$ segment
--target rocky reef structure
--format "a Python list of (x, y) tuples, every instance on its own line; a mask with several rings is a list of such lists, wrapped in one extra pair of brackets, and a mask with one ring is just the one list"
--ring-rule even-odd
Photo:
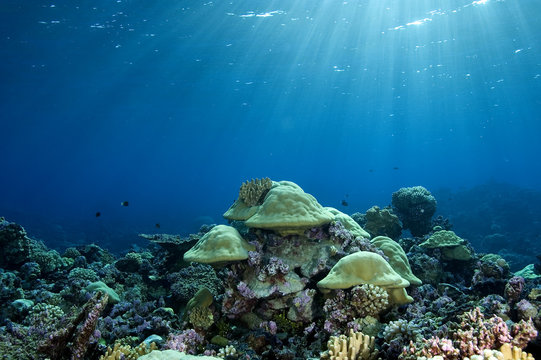
[(0, 219), (0, 238), (3, 254), (0, 276), (0, 355), (20, 359), (187, 359), (193, 356), (203, 359), (419, 359), (436, 357), (453, 360), (506, 356), (535, 357), (540, 348), (537, 336), (541, 321), (541, 283), (532, 264), (530, 272), (512, 273), (505, 259), (495, 254), (477, 254), (468, 242), (446, 228), (425, 226), (432, 216), (417, 216), (405, 222), (404, 214), (435, 210), (435, 200), (422, 190), (406, 191), (405, 200), (399, 195), (397, 202), (413, 207), (412, 211), (394, 206), (414, 237), (394, 239), (381, 233), (398, 237), (397, 218), (389, 209), (370, 209), (377, 216), (362, 226), (347, 214), (321, 204), (298, 185), (288, 181), (275, 182), (266, 179), (247, 182), (241, 186), (239, 197), (223, 216), (232, 222), (228, 225), (211, 225), (186, 238), (166, 234), (144, 235), (150, 246), (115, 256), (92, 244), (71, 248), (60, 254), (30, 238), (20, 226)]
[(368, 209), (364, 215), (364, 227), (373, 237), (380, 236), (385, 236), (394, 239), (396, 239), (400, 237), (402, 230), (402, 226), (398, 217), (392, 211), (392, 209), (385, 208), (381, 210), (378, 206), (374, 206)]
[(413, 236), (418, 237), (425, 235), (431, 230), (431, 217), (435, 214), (437, 202), (434, 196), (425, 188), (421, 186), (402, 188), (392, 194), (392, 204), (402, 222), (404, 228), (409, 230)]

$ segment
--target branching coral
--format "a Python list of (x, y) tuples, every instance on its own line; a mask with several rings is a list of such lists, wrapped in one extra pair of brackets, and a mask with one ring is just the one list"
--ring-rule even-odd
[(40, 346), (39, 351), (48, 355), (52, 359), (60, 359), (69, 358), (73, 360), (78, 359), (83, 359), (85, 353), (90, 344), (90, 340), (94, 333), (98, 320), (106, 305), (108, 300), (108, 295), (98, 291), (85, 305), (83, 309), (73, 321), (66, 327), (49, 336), (49, 338)]
[(261, 205), (264, 197), (269, 190), (272, 186), (272, 181), (268, 178), (264, 178), (260, 179), (252, 179), (251, 181), (247, 181), (242, 184), (239, 191), (239, 197), (246, 205), (250, 206), (254, 206)]
[(349, 336), (342, 335), (338, 336), (331, 336), (327, 344), (328, 350), (321, 354), (321, 359), (340, 360), (369, 360), (376, 359), (378, 355), (378, 352), (375, 348), (375, 338), (361, 333), (356, 333), (351, 330), (350, 329)]
[(231, 357), (232, 358), (236, 358), (239, 356), (235, 347), (231, 345), (227, 345), (219, 350), (217, 356), (221, 358)]
[(338, 290), (333, 297), (326, 300), (323, 309), (326, 315), (325, 328), (328, 332), (335, 332), (340, 330), (346, 324), (356, 318), (362, 318), (368, 316), (377, 317), (383, 311), (389, 307), (389, 295), (385, 290), (378, 286), (370, 284), (364, 284), (362, 285), (353, 287), (350, 291)]
[(119, 342), (116, 342), (112, 348), (108, 347), (106, 352), (104, 355), (100, 356), (99, 360), (134, 360), (139, 358), (140, 356), (145, 355), (157, 349), (157, 345), (153, 342), (149, 345), (143, 343), (133, 348), (128, 345), (123, 345)]
[(538, 334), (538, 332), (535, 327), (531, 318), (527, 321), (522, 320), (518, 323), (513, 325), (511, 331), (512, 339), (511, 343), (512, 345), (522, 349), (526, 347), (529, 341), (536, 338)]
[(420, 330), (418, 325), (411, 321), (409, 322), (403, 319), (392, 321), (386, 325), (383, 331), (383, 336), (386, 342), (390, 342), (393, 340), (400, 340), (402, 343), (411, 341), (415, 341), (420, 335)]
[(476, 356), (481, 356), (486, 350), (494, 350), (500, 348), (504, 345), (514, 346), (520, 349), (525, 347), (529, 341), (536, 337), (537, 333), (530, 319), (528, 322), (522, 321), (514, 326), (510, 332), (506, 324), (500, 317), (496, 316), (486, 319), (478, 307), (473, 310), (466, 312), (459, 317), (461, 321), (454, 330), (452, 339), (433, 337), (427, 340), (423, 338), (423, 344), (416, 344), (412, 341), (409, 346), (405, 347), (400, 359), (414, 359), (418, 357), (429, 357), (440, 356), (444, 359), (450, 360), (468, 358)]

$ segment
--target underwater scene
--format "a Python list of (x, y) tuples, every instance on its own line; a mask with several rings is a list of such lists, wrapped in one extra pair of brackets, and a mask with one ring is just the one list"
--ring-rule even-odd
[(68, 0), (0, 0), (0, 359), (73, 360), (208, 360), (378, 360), (541, 359), (541, 2), (537, 0)]

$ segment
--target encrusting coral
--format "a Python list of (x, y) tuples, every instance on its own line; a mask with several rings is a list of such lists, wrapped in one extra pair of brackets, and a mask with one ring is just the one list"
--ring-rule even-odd
[(445, 230), (440, 230), (433, 233), (427, 240), (420, 244), (421, 247), (429, 249), (440, 249), (445, 260), (459, 260), (466, 261), (472, 259), (472, 252), (466, 245), (466, 241), (458, 236), (453, 231)]

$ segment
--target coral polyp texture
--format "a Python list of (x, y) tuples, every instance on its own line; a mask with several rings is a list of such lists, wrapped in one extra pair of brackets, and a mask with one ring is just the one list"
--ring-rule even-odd
[(403, 224), (404, 228), (409, 229), (413, 236), (421, 236), (427, 234), (431, 228), (431, 217), (435, 214), (437, 202), (434, 196), (425, 188), (421, 186), (402, 188), (392, 194), (392, 204)]
[(394, 304), (401, 305), (412, 302), (412, 298), (408, 296), (404, 289), (410, 285), (408, 281), (395, 272), (388, 262), (381, 256), (375, 253), (363, 251), (360, 251), (344, 257), (335, 264), (326, 277), (317, 283), (317, 286), (324, 291), (332, 289), (346, 289), (361, 284), (370, 284), (382, 287), (388, 292), (390, 299)]
[[(231, 359), (269, 360), (334, 359), (338, 360), (499, 359), (533, 359), (541, 351), (538, 330), (541, 325), (541, 276), (536, 263), (515, 274), (503, 254), (477, 253), (458, 227), (453, 233), (449, 220), (441, 217), (432, 220), (437, 200), (424, 187), (402, 188), (390, 196), (394, 209), (373, 206), (364, 214), (349, 214), (323, 205), (294, 182), (265, 179), (243, 183), (236, 202), (223, 215), (230, 224), (209, 224), (202, 226), (199, 232), (185, 237), (177, 234), (140, 234), (148, 243), (147, 247), (133, 247), (116, 256), (94, 244), (76, 245), (59, 252), (34, 239), (20, 225), (0, 219), (0, 359), (79, 359), (83, 360), (116, 359)], [(411, 232), (402, 234), (402, 226)]]
[(377, 359), (378, 353), (375, 348), (375, 338), (359, 332), (356, 333), (351, 330), (348, 335), (331, 336), (327, 344), (328, 350), (321, 355), (321, 359), (340, 360), (373, 360)]
[(235, 228), (224, 225), (217, 225), (208, 232), (189, 250), (184, 255), (184, 260), (209, 264), (243, 260), (248, 259), (248, 252), (255, 250), (254, 246), (246, 242)]
[(251, 181), (247, 181), (242, 184), (239, 191), (239, 199), (243, 201), (247, 206), (252, 206), (261, 205), (265, 196), (272, 186), (272, 181), (268, 178), (264, 178), (262, 179), (252, 179)]

